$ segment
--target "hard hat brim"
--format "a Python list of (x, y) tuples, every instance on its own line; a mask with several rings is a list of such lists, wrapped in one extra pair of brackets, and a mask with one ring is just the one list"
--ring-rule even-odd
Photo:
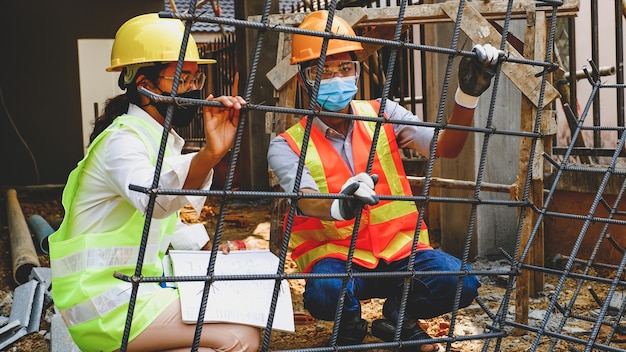
[[(196, 59), (194, 60), (185, 60), (185, 62), (194, 62), (200, 65), (207, 64), (214, 64), (218, 62), (214, 59)], [(121, 65), (116, 65), (110, 66), (105, 69), (108, 72), (120, 72), (124, 66), (126, 66), (129, 64), (119, 64)], [(152, 63), (163, 63), (163, 61), (155, 61)], [(145, 64), (147, 62), (141, 62), (141, 64)]]

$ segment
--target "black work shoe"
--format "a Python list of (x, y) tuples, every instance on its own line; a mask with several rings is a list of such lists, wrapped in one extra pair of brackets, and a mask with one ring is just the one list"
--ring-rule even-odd
[(338, 333), (337, 340), (336, 342), (338, 346), (355, 345), (361, 344), (367, 334), (368, 322), (360, 317), (358, 320), (350, 321), (344, 323), (342, 320)]
[[(371, 331), (372, 335), (386, 342), (390, 342), (394, 341), (396, 326), (387, 319), (377, 319), (372, 324)], [(432, 340), (432, 337), (420, 328), (418, 324), (409, 324), (413, 326), (407, 327), (403, 326), (400, 337), (400, 340), (404, 341), (423, 340)], [(420, 351), (421, 344), (417, 346), (403, 347), (400, 351)]]

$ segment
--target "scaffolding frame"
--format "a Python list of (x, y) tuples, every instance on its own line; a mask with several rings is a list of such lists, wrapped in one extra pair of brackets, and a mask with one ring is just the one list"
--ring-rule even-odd
[[(560, 342), (569, 344), (570, 350), (622, 351), (612, 345), (611, 337), (625, 328), (618, 322), (626, 310), (626, 300), (616, 309), (610, 305), (616, 289), (626, 286), (622, 276), (626, 258), (624, 254), (612, 279), (594, 276), (591, 269), (598, 264), (596, 254), (585, 260), (576, 257), (590, 223), (605, 223), (605, 229), (597, 244), (610, 239), (609, 227), (626, 225), (619, 217), (625, 215), (618, 209), (626, 184), (622, 183), (618, 197), (612, 205), (603, 200), (603, 194), (611, 177), (625, 175), (615, 167), (626, 139), (623, 132), (607, 167), (594, 168), (569, 164), (567, 156), (574, 150), (576, 134), (587, 128), (583, 124), (599, 91), (603, 89), (624, 90), (624, 84), (605, 84), (599, 79), (600, 72), (592, 59), (583, 71), (593, 88), (562, 161), (555, 160), (549, 153), (554, 129), (553, 116), (549, 109), (559, 94), (550, 83), (551, 74), (557, 67), (552, 61), (552, 48), (557, 17), (576, 14), (577, 1), (497, 1), (472, 3), (461, 0), (431, 5), (408, 5), (407, 0), (394, 10), (344, 9), (340, 16), (347, 18), (359, 11), (365, 12), (359, 24), (395, 27), (390, 38), (340, 36), (328, 32), (316, 34), (324, 39), (323, 51), (330, 39), (354, 40), (371, 47), (387, 46), (393, 49), (382, 96), (387, 96), (396, 58), (394, 52), (401, 48), (434, 53), (446, 56), (448, 60), (437, 118), (434, 122), (416, 123), (436, 130), (430, 157), (433, 161), (439, 133), (445, 129), (460, 129), (483, 136), (483, 149), (472, 198), (431, 197), (432, 161), (427, 165), (423, 194), (409, 197), (379, 196), (383, 199), (416, 202), (421, 209), (418, 223), (422, 221), (425, 206), (433, 202), (470, 204), (472, 209), (461, 267), (470, 262), (469, 251), (478, 206), (501, 206), (519, 208), (519, 218), (515, 253), (502, 253), (509, 261), (509, 270), (486, 270), (438, 272), (415, 272), (411, 267), (405, 272), (393, 274), (406, 278), (402, 299), (400, 317), (404, 316), (410, 278), (417, 275), (451, 275), (459, 278), (448, 336), (435, 339), (450, 349), (453, 342), (469, 340), (484, 340), (484, 350), (503, 350), (502, 339), (514, 330), (532, 335), (534, 352), (547, 338), (553, 351)], [(267, 327), (271, 327), (281, 282), (285, 280), (335, 277), (344, 279), (343, 293), (350, 278), (379, 276), (386, 273), (355, 273), (350, 270), (355, 241), (353, 237), (345, 273), (336, 275), (290, 274), (284, 270), (295, 206), (289, 206), (285, 234), (278, 249), (279, 264), (275, 274), (235, 277), (214, 275), (213, 270), (228, 203), (237, 199), (296, 199), (309, 198), (334, 199), (348, 197), (340, 194), (304, 194), (298, 191), (306, 150), (302, 149), (296, 184), (293, 191), (271, 192), (232, 190), (232, 182), (248, 111), (301, 116), (326, 116), (366, 120), (381, 123), (395, 123), (382, 117), (368, 118), (346, 114), (320, 112), (311, 104), (307, 110), (284, 105), (292, 96), (292, 91), (279, 99), (279, 106), (249, 103), (242, 112), (223, 190), (200, 191), (158, 188), (158, 182), (173, 108), (168, 110), (153, 183), (150, 187), (128, 185), (132, 190), (148, 194), (150, 198), (137, 266), (133, 277), (116, 273), (118, 279), (132, 283), (133, 287), (121, 351), (126, 349), (139, 284), (147, 282), (201, 281), (205, 283), (192, 351), (196, 352), (211, 283), (220, 280), (268, 279), (275, 282)], [(141, 270), (146, 241), (156, 197), (164, 195), (220, 196), (224, 206), (220, 207), (210, 262), (205, 277), (142, 277)], [(494, 78), (489, 114), (486, 125), (469, 127), (448, 125), (444, 121), (443, 113), (454, 57), (476, 55), (472, 52), (456, 50), (456, 39), (461, 30), (477, 43), (493, 42), (493, 38), (508, 55), (501, 62)], [(458, 336), (454, 332), (462, 278), (470, 275), (509, 276), (504, 300), (494, 312), (478, 297), (476, 301), (493, 322), (483, 334)], [(483, 168), (490, 137), (497, 135), (519, 138), (521, 142), (517, 198), (509, 200), (485, 199), (482, 193)], [(161, 12), (162, 17), (186, 20), (185, 40), (194, 21), (203, 21), (243, 27), (259, 31), (243, 98), (251, 102), (264, 35), (268, 32), (312, 34), (295, 28), (305, 15), (276, 16), (274, 23), (270, 13), (271, 1), (267, 0), (263, 13), (259, 18), (240, 20), (195, 14), (196, 0), (191, 0), (188, 13)], [(550, 212), (548, 208), (561, 176), (571, 170), (602, 174), (602, 181), (587, 215), (580, 216)], [(545, 268), (542, 262), (537, 265), (537, 254), (542, 244), (542, 219), (549, 217), (578, 218), (584, 222), (571, 255), (564, 258), (564, 266), (559, 269)], [(502, 72), (517, 85), (525, 99), (522, 105), (522, 124), (519, 130), (502, 130), (492, 125), (493, 103), (498, 97), (498, 83)], [(454, 39), (448, 48), (401, 42), (400, 37), (402, 26), (422, 21), (428, 13), (432, 16), (427, 21), (454, 21)], [(539, 328), (527, 323), (529, 290), (542, 289), (542, 278), (545, 273), (559, 278), (547, 312)], [(292, 351), (387, 350), (419, 345), (422, 341), (401, 341), (351, 346), (335, 346), (343, 305), (342, 299), (338, 304), (330, 346), (288, 350)], [(576, 313), (574, 309), (577, 296), (587, 282), (608, 285), (608, 292), (604, 299), (598, 297), (599, 311), (597, 317)], [(507, 43), (508, 23), (515, 18), (526, 18), (531, 11), (533, 30), (525, 36), (537, 44), (531, 50), (519, 53)], [(496, 13), (504, 22), (501, 36), (494, 28), (487, 37), (478, 36), (463, 18), (471, 18), (473, 23), (485, 21)], [(590, 336), (585, 339), (572, 336), (563, 329), (569, 318), (590, 323)], [(154, 95), (147, 91), (141, 91), (155, 100), (172, 103), (192, 103), (201, 106), (219, 106), (219, 103)], [(566, 280), (577, 280), (577, 289), (566, 304), (562, 304), (561, 294)], [(543, 177), (544, 166), (557, 169), (554, 182), (545, 195)], [(514, 292), (517, 296), (515, 322), (506, 314)], [(265, 328), (261, 350), (269, 351), (272, 328)], [(180, 76), (186, 44), (184, 39), (174, 81)], [(610, 215), (606, 217), (597, 216), (594, 211), (601, 206), (608, 208)], [(599, 339), (599, 329), (607, 326), (611, 329), (606, 340)], [(335, 1), (330, 1), (329, 20), (335, 15)], [(316, 95), (320, 80), (318, 76), (312, 94)], [(310, 121), (305, 128), (305, 138), (309, 137)], [(584, 267), (579, 273), (574, 268), (582, 263)], [(615, 131), (622, 132), (625, 127), (614, 127)], [(609, 310), (618, 319), (610, 319)], [(396, 340), (401, 335), (399, 325)], [(371, 148), (370, 160), (375, 150)]]

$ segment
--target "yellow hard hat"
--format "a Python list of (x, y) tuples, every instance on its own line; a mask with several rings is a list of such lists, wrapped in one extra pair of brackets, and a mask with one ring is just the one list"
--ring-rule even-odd
[[(151, 63), (178, 61), (180, 50), (185, 28), (180, 20), (176, 19), (159, 18), (158, 14), (152, 13), (134, 17), (123, 24), (117, 31), (111, 53), (111, 66), (105, 69), (109, 72), (121, 71), (124, 66)], [(208, 64), (215, 63), (215, 59), (201, 59), (194, 39), (190, 36), (188, 41), (184, 60), (201, 64)]]
[[(294, 34), (292, 40), (292, 48), (291, 65), (319, 58), (320, 57), (323, 38), (319, 37), (299, 34)], [(325, 10), (321, 10), (310, 13), (306, 16), (298, 28), (308, 30), (324, 32), (328, 18), (328, 12)], [(329, 39), (326, 55), (332, 55), (340, 53), (364, 50), (360, 42), (351, 41), (336, 39)], [(338, 16), (334, 16), (331, 28), (331, 32), (338, 34), (345, 35), (355, 36), (355, 32), (352, 28), (345, 20)]]

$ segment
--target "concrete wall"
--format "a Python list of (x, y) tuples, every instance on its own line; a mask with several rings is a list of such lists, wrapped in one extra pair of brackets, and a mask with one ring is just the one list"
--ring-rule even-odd
[[(515, 236), (517, 232), (517, 225), (518, 209), (504, 206), (482, 205), (477, 208), (477, 243), (478, 249), (477, 254), (488, 257), (501, 255), (500, 248), (512, 254), (515, 246)], [(511, 185), (515, 183), (518, 170), (520, 141), (518, 137), (495, 135), (490, 138), (484, 167), (483, 182), (507, 185)], [(521, 95), (515, 86), (503, 75), (498, 87), (498, 97), (495, 102), (493, 123), (498, 129), (519, 131), (520, 119)], [(485, 126), (489, 108), (489, 98), (492, 92), (491, 88), (483, 94), (475, 115), (475, 126)], [(481, 192), (481, 198), (487, 199), (510, 200), (510, 193), (491, 192)], [(476, 168), (478, 168), (480, 153), (483, 147), (483, 136), (475, 139), (474, 148), (476, 155)]]

